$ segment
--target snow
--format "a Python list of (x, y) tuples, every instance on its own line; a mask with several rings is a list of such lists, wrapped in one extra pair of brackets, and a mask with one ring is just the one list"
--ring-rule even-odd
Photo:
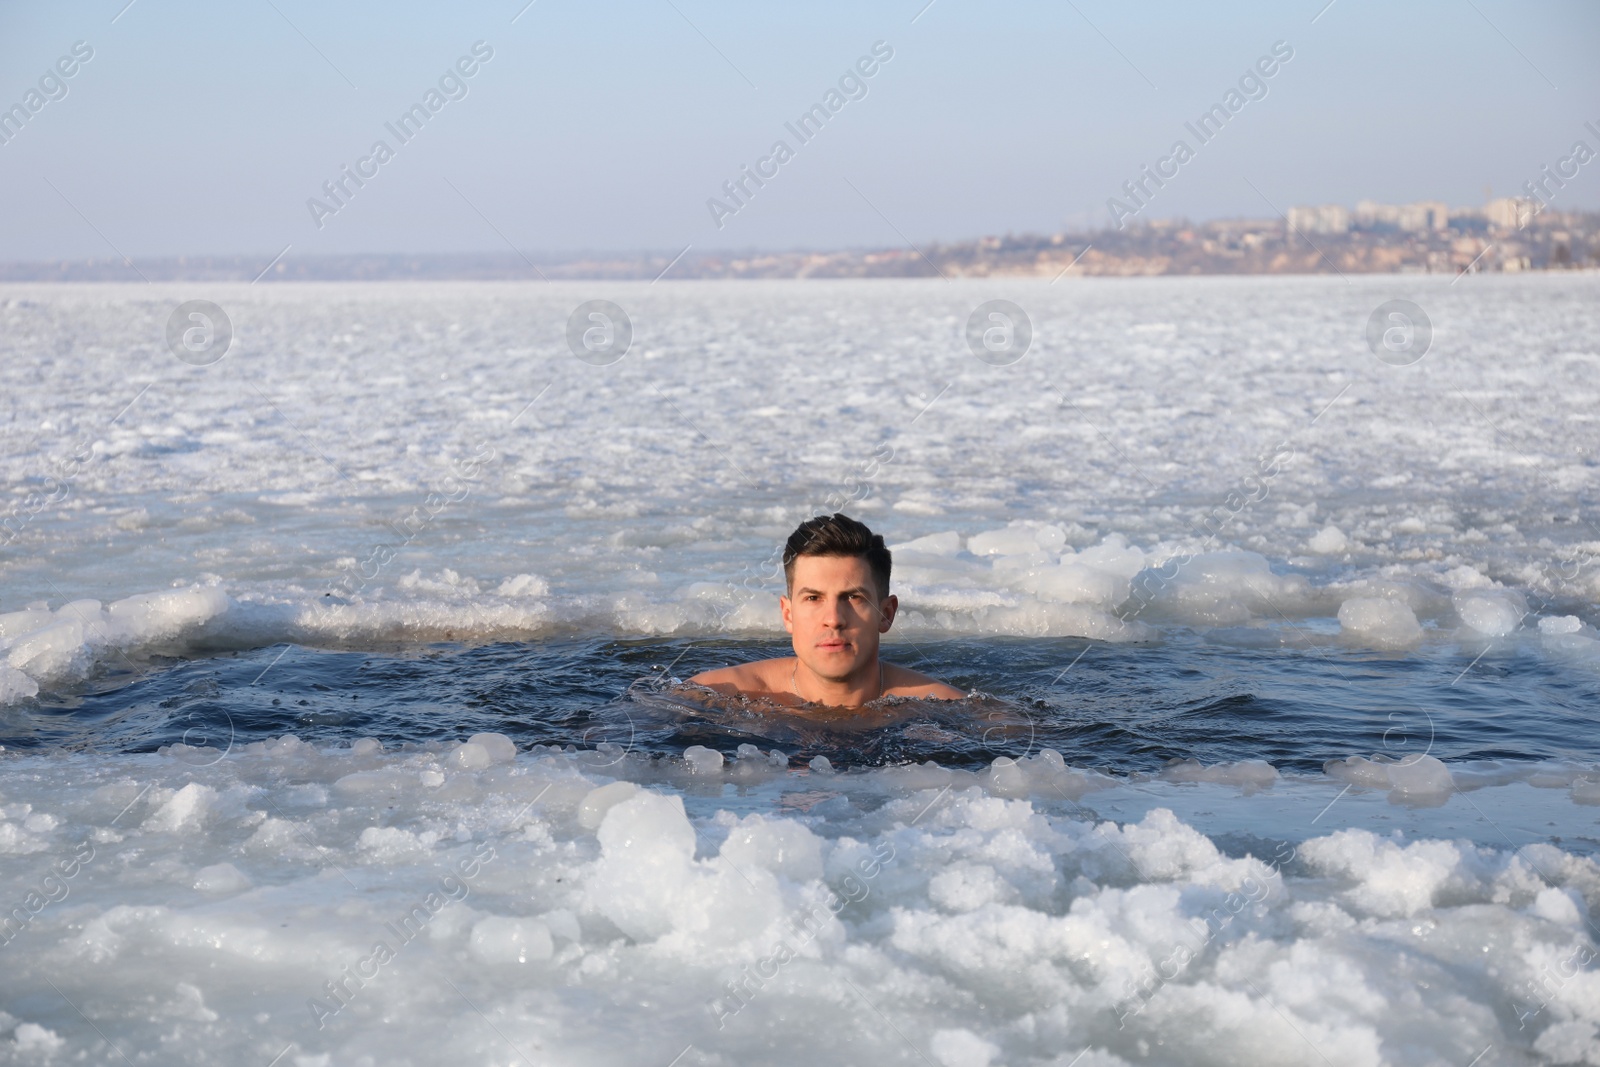
[[(199, 769), (174, 755), (11, 759), (0, 802), (33, 824), (42, 849), (0, 871), (0, 896), (23, 910), (6, 928), (0, 996), (14, 1013), (0, 1020), (15, 1056), (93, 1057), (106, 1046), (61, 997), (34, 996), (48, 978), (129, 1056), (157, 1046), (168, 1063), (243, 1062), (263, 1049), (332, 1062), (506, 1062), (513, 1045), (568, 1063), (668, 1062), (690, 1044), (705, 1062), (926, 1059), (949, 1064), (1061, 1064), (1087, 1048), (1083, 1062), (1140, 1062), (1147, 1047), (1202, 1048), (1230, 1063), (1468, 1061), (1488, 1044), (1525, 1057), (1587, 1047), (1596, 997), (1591, 925), (1600, 903), (1600, 864), (1543, 843), (1510, 849), (1388, 828), (1318, 831), (1314, 819), (1331, 804), (1361, 805), (1368, 786), (1270, 776), (1257, 767), (1199, 768), (1123, 784), (1039, 753), (980, 773), (911, 767), (823, 774), (780, 770), (743, 800), (728, 792), (745, 757), (713, 770), (629, 756), (600, 776), (574, 755), (545, 749), (483, 764), (453, 758), (466, 747), (498, 753), (509, 741), (486, 736), (393, 752), (371, 744), (320, 748), (289, 738), (247, 745)], [(1247, 812), (1294, 809), (1301, 836), (1240, 852), (1201, 832), (1167, 805)], [(1377, 803), (1420, 820), (1443, 816), (1407, 806), (1438, 761), (1389, 764)], [(430, 771), (445, 778), (439, 791), (349, 789), (358, 776), (401, 782)], [(779, 802), (820, 788), (838, 796), (826, 822)], [(46, 893), (39, 873), (94, 838), (87, 860), (54, 869), (64, 892)], [(1119, 820), (1098, 818), (1084, 805), (1137, 808)], [(1495, 786), (1478, 785), (1477, 808), (1496, 813)]]

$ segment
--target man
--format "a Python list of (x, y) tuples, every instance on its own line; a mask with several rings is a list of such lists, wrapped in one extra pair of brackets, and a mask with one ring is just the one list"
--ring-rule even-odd
[(801, 524), (788, 539), (783, 556), (787, 594), (779, 599), (785, 629), (791, 634), (795, 655), (758, 661), (701, 673), (689, 680), (728, 696), (743, 694), (790, 706), (810, 704), (855, 707), (888, 695), (956, 700), (966, 694), (918, 672), (879, 660), (879, 637), (890, 629), (898, 608), (897, 598), (889, 593), (891, 555), (882, 537), (844, 514), (816, 517)]

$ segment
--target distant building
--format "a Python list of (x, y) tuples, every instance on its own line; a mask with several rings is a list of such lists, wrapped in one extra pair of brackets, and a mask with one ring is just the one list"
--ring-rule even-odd
[(1537, 212), (1534, 202), (1528, 199), (1507, 197), (1491, 200), (1484, 207), (1483, 214), (1491, 226), (1500, 229), (1520, 229), (1526, 226)]
[(1322, 205), (1313, 207), (1294, 207), (1289, 210), (1287, 217), (1290, 229), (1302, 233), (1335, 234), (1348, 232), (1350, 228), (1350, 213), (1341, 205)]
[(1402, 209), (1401, 222), (1401, 229), (1407, 231), (1422, 231), (1426, 230), (1443, 231), (1449, 229), (1449, 212), (1446, 204), (1438, 201), (1425, 201), (1407, 205)]
[(1398, 218), (1398, 208), (1392, 205), (1384, 205), (1368, 200), (1362, 200), (1357, 203), (1354, 214), (1355, 228), (1366, 230), (1375, 229), (1385, 225), (1397, 228)]
[(1354, 217), (1354, 227), (1362, 230), (1392, 229), (1408, 232), (1442, 231), (1448, 229), (1450, 216), (1448, 206), (1440, 201), (1426, 201), (1403, 205), (1380, 204), (1369, 200), (1362, 200), (1356, 206)]

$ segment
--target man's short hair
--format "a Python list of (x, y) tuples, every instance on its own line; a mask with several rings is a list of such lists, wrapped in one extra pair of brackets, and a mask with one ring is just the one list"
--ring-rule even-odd
[(874, 533), (865, 525), (841, 513), (820, 515), (802, 523), (788, 538), (783, 555), (783, 563), (788, 591), (792, 593), (794, 562), (800, 556), (864, 558), (869, 566), (880, 600), (888, 597), (891, 572), (891, 554), (882, 536)]

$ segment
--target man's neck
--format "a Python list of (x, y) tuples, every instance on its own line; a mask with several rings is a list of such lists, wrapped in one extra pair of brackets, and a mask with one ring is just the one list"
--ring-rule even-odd
[(883, 672), (880, 659), (876, 656), (845, 679), (831, 680), (814, 673), (798, 657), (791, 677), (793, 693), (803, 701), (834, 706), (854, 707), (862, 705), (881, 696)]

